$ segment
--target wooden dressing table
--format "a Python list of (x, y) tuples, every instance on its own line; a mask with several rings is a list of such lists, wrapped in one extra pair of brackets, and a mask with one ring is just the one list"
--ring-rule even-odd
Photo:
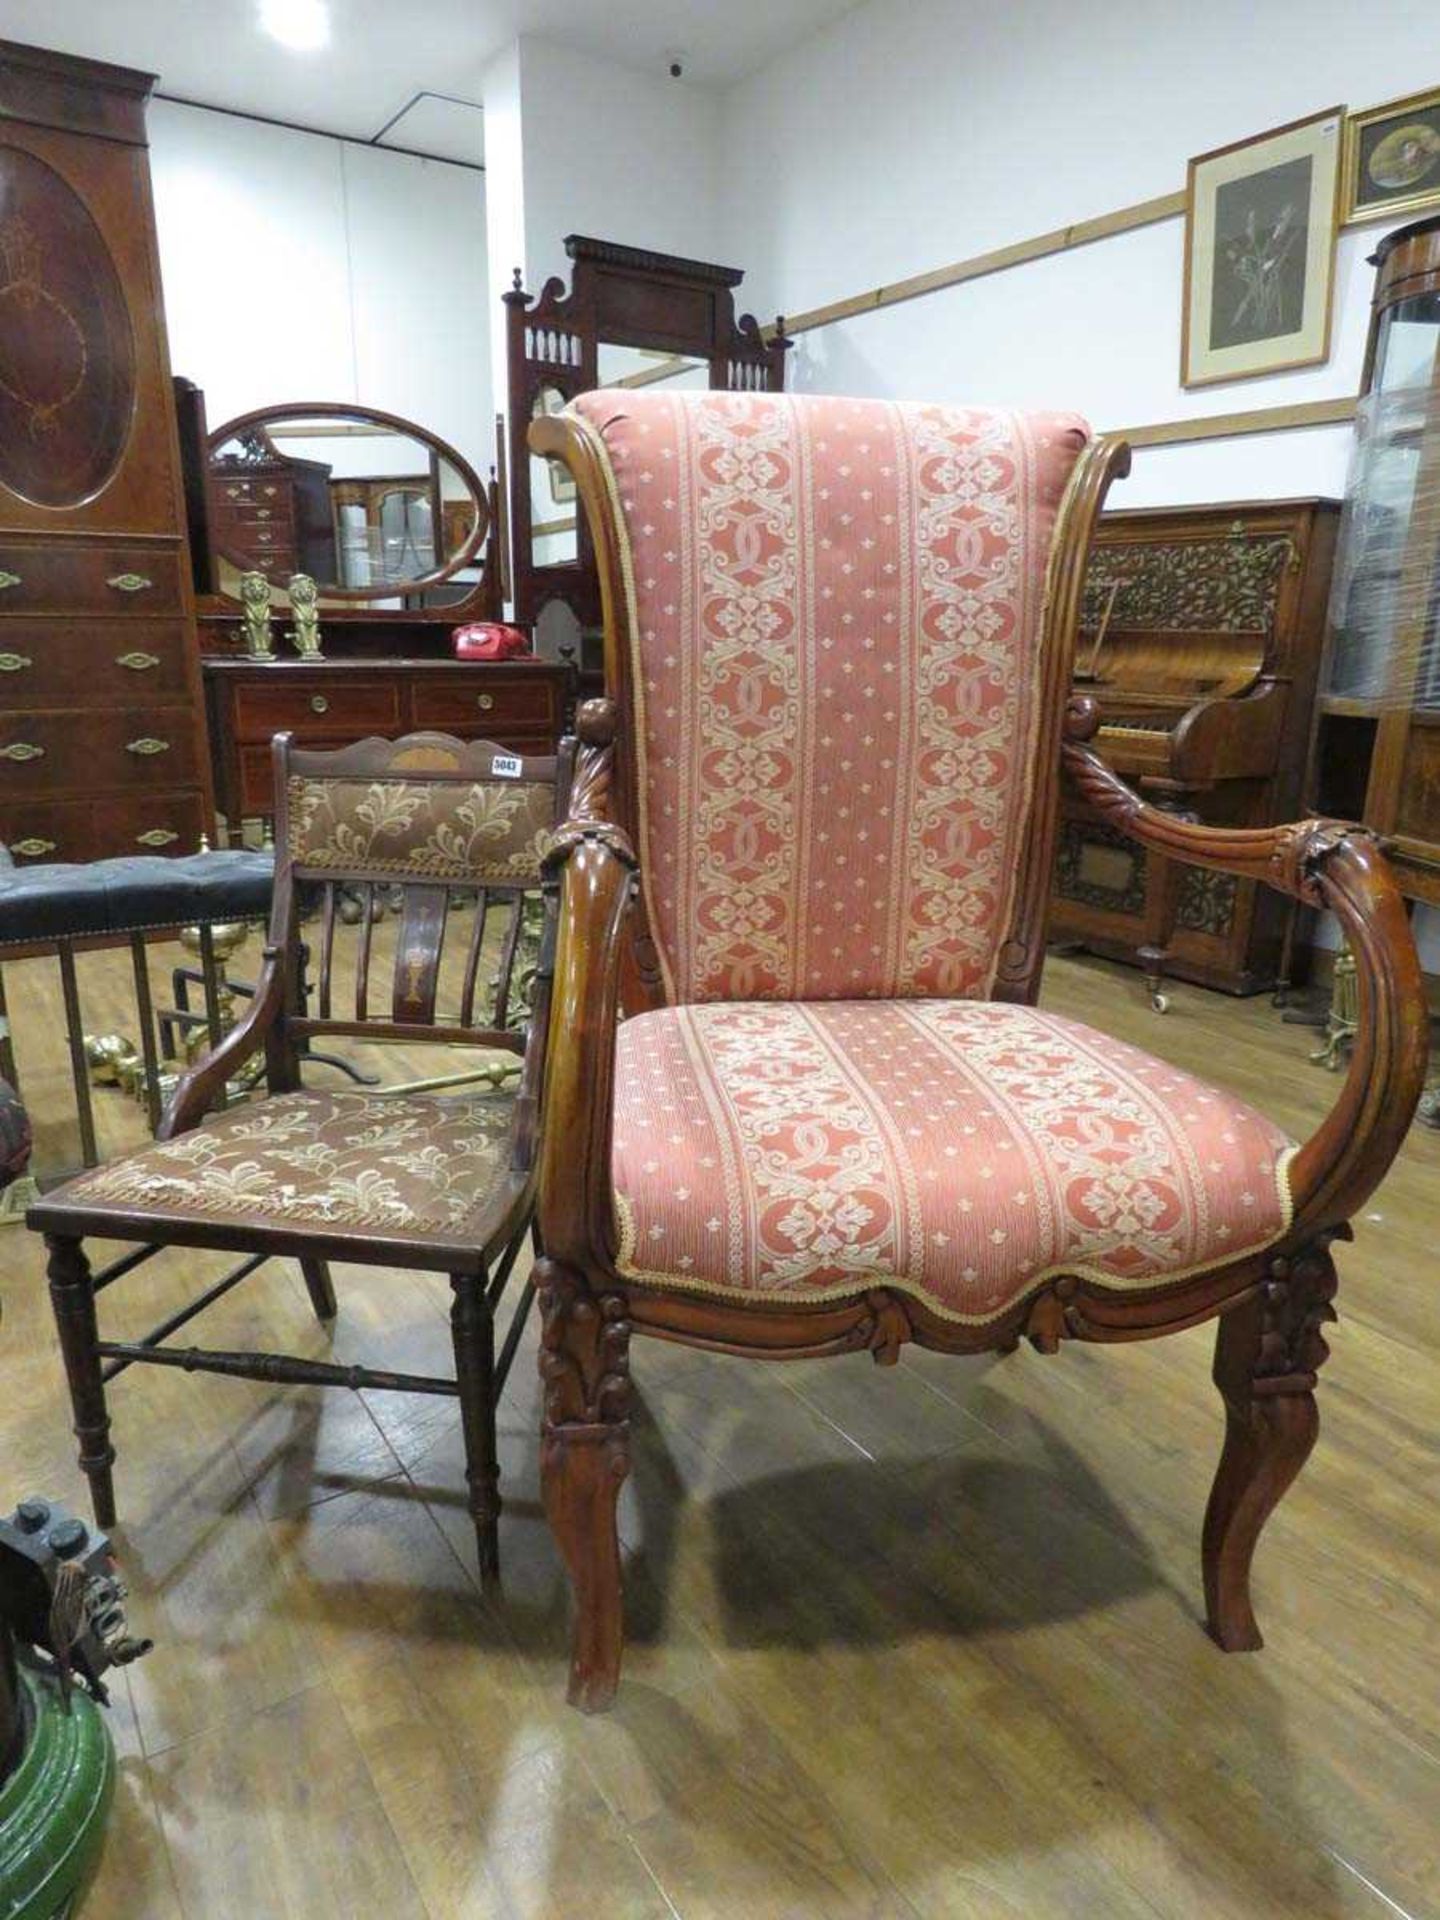
[(415, 731), (439, 730), (464, 739), (487, 739), (521, 754), (548, 754), (564, 729), (571, 675), (564, 665), (532, 659), (467, 663), (441, 659), (389, 658), (260, 659), (207, 656), (202, 663), (216, 769), (217, 807), (236, 836), (244, 818), (270, 817), (274, 810), (270, 743), (276, 732), (291, 731), (305, 748), (335, 748), (370, 735), (392, 738)]

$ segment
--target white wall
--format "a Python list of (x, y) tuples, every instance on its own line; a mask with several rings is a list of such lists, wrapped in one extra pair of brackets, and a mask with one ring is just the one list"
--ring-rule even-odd
[(527, 287), (537, 292), (548, 275), (569, 276), (563, 238), (573, 232), (702, 259), (718, 258), (720, 103), (716, 95), (662, 74), (645, 73), (527, 36), (519, 41), (524, 163), (524, 265)]
[[(984, 9), (964, 0), (869, 0), (723, 98), (720, 249), (747, 272), (747, 306), (791, 314), (1184, 187), (1188, 157), (1342, 103), (1360, 108), (1440, 81), (1440, 38), (1433, 6), (1417, 0), (1366, 9), (1349, 0), (1083, 0), (1020, 0)], [(1183, 222), (1175, 219), (800, 336), (790, 384), (810, 390), (1077, 408), (1104, 429), (1354, 394), (1358, 389), (1373, 275), (1365, 262), (1385, 224), (1343, 232), (1337, 253), (1332, 354), (1325, 366), (1187, 392), (1179, 384)], [(1343, 492), (1351, 430), (1341, 426), (1141, 450), (1112, 504), (1138, 506)], [(1440, 919), (1419, 914), (1425, 964), (1440, 969)]]
[[(1151, 0), (1143, 7), (1104, 0), (1022, 0), (983, 10), (963, 0), (870, 0), (724, 98), (721, 244), (740, 266), (757, 310), (795, 312), (1184, 187), (1189, 156), (1340, 103), (1363, 106), (1440, 79), (1440, 43), (1433, 7), (1404, 3), (1373, 11), (1344, 0)], [(794, 384), (815, 389), (1075, 406), (1105, 428), (1355, 393), (1371, 278), (1363, 260), (1384, 226), (1344, 234), (1337, 268), (1335, 345), (1328, 366), (1186, 393), (1178, 382), (1183, 223), (1176, 219), (801, 337)], [(1117, 505), (1341, 491), (1349, 430), (1319, 430), (1143, 451)]]
[(484, 177), (472, 170), (159, 100), (149, 110), (152, 173), (172, 367), (203, 387), (211, 426), (252, 407), (285, 400), (352, 400), (407, 415), (453, 443), (485, 476), (494, 457)]

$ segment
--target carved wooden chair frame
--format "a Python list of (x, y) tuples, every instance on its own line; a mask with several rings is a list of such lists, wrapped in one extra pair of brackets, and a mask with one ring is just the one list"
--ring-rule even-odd
[[(533, 1298), (533, 1280), (525, 1281), (497, 1357), (494, 1315), (533, 1224), (538, 1114), (548, 1032), (555, 925), (555, 890), (548, 885), (527, 1021), (513, 1024), (525, 899), (541, 885), (538, 857), (509, 873), (388, 871), (384, 858), (346, 857), (343, 845), (297, 862), (292, 856), (291, 780), (511, 785), (519, 780), (546, 790), (534, 809), (546, 828), (566, 814), (574, 743), (564, 742), (557, 757), (520, 757), (490, 743), (422, 732), (394, 741), (371, 738), (337, 751), (299, 750), (286, 733), (273, 741), (277, 851), (272, 916), (259, 979), (245, 1017), (181, 1079), (156, 1136), (167, 1142), (198, 1127), (248, 1061), (263, 1052), (268, 1093), (298, 1092), (307, 1043), (318, 1036), (475, 1046), (521, 1056), (520, 1077), (506, 1132), (497, 1136), (497, 1181), (464, 1233), (444, 1232), (423, 1240), (343, 1223), (323, 1228), (256, 1213), (250, 1220), (158, 1219), (143, 1209), (83, 1197), (89, 1173), (32, 1206), (26, 1219), (47, 1238), (50, 1287), (85, 1472), (99, 1525), (116, 1521), (106, 1384), (137, 1363), (281, 1383), (389, 1390), (458, 1397), (482, 1581), (498, 1578), (499, 1491), (494, 1412)], [(413, 1374), (278, 1353), (174, 1347), (171, 1337), (265, 1262), (277, 1256), (297, 1259), (316, 1317), (327, 1324), (338, 1313), (330, 1260), (442, 1271), (451, 1279), (454, 1378)], [(233, 1251), (246, 1257), (202, 1294), (137, 1340), (101, 1339), (95, 1295), (170, 1245)], [(353, 1019), (332, 1015), (332, 973), (341, 890), (359, 893), (361, 905)], [(456, 1019), (437, 1017), (442, 951), (451, 899), (475, 894)], [(373, 923), (381, 895), (400, 891), (395, 983), (384, 1016), (370, 1011)], [(301, 935), (302, 889), (306, 908), (319, 904), (319, 964), (314, 1016)], [(93, 1274), (82, 1246), (86, 1235), (142, 1243)], [(496, 977), (479, 979), (492, 907), (506, 916)]]
[[(1256, 879), (1336, 916), (1359, 964), (1361, 1029), (1334, 1109), (1292, 1162), (1293, 1223), (1279, 1243), (1177, 1284), (1121, 1293), (1077, 1275), (1047, 1278), (1000, 1317), (977, 1327), (941, 1318), (916, 1299), (879, 1283), (846, 1300), (779, 1304), (628, 1285), (618, 1275), (610, 1172), (616, 1023), (620, 1008), (656, 1002), (659, 983), (635, 882), (636, 773), (627, 713), (607, 698), (582, 707), (571, 809), (548, 863), (561, 882), (555, 987), (557, 1038), (549, 1064), (540, 1176), (544, 1503), (570, 1572), (576, 1604), (569, 1699), (586, 1711), (606, 1707), (617, 1686), (624, 1631), (614, 1504), (629, 1461), (628, 1345), (632, 1329), (713, 1351), (768, 1359), (871, 1351), (878, 1363), (894, 1363), (905, 1340), (945, 1351), (1014, 1350), (1022, 1336), (1048, 1354), (1065, 1338), (1118, 1342), (1152, 1337), (1219, 1316), (1214, 1376), (1225, 1406), (1225, 1439), (1203, 1526), (1202, 1557), (1208, 1629), (1226, 1651), (1261, 1645), (1248, 1591), (1252, 1555), (1263, 1524), (1305, 1461), (1318, 1431), (1314, 1393), (1336, 1281), (1329, 1247), (1383, 1176), (1408, 1128), (1424, 1079), (1428, 1023), (1419, 967), (1402, 899), (1373, 836), (1329, 819), (1238, 831), (1181, 822), (1145, 803), (1086, 748), (1099, 720), (1093, 700), (1070, 695), (1081, 589), (1095, 522), (1112, 479), (1128, 471), (1129, 449), (1115, 437), (1095, 439), (1076, 462), (1057, 520), (1049, 566), (1038, 764), (1058, 776), (1038, 783), (1034, 819), (993, 997), (1032, 1004), (1038, 994), (1062, 769), (1083, 799), (1114, 828), (1165, 858)], [(607, 687), (625, 694), (630, 608), (602, 451), (590, 423), (570, 415), (535, 423), (531, 447), (570, 466), (590, 521), (604, 600)]]

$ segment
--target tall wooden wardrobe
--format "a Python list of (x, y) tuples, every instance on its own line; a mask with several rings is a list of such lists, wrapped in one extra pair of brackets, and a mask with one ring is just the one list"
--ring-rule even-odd
[(150, 75), (0, 41), (0, 839), (18, 860), (82, 861), (132, 852), (193, 853), (213, 817), (172, 393), (162, 309), (145, 127)]

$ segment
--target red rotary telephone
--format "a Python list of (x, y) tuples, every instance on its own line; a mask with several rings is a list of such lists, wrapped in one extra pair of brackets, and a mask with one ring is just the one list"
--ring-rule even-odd
[(453, 648), (456, 659), (467, 661), (496, 661), (529, 654), (531, 650), (527, 636), (516, 627), (496, 622), (477, 622), (458, 627), (453, 634)]

